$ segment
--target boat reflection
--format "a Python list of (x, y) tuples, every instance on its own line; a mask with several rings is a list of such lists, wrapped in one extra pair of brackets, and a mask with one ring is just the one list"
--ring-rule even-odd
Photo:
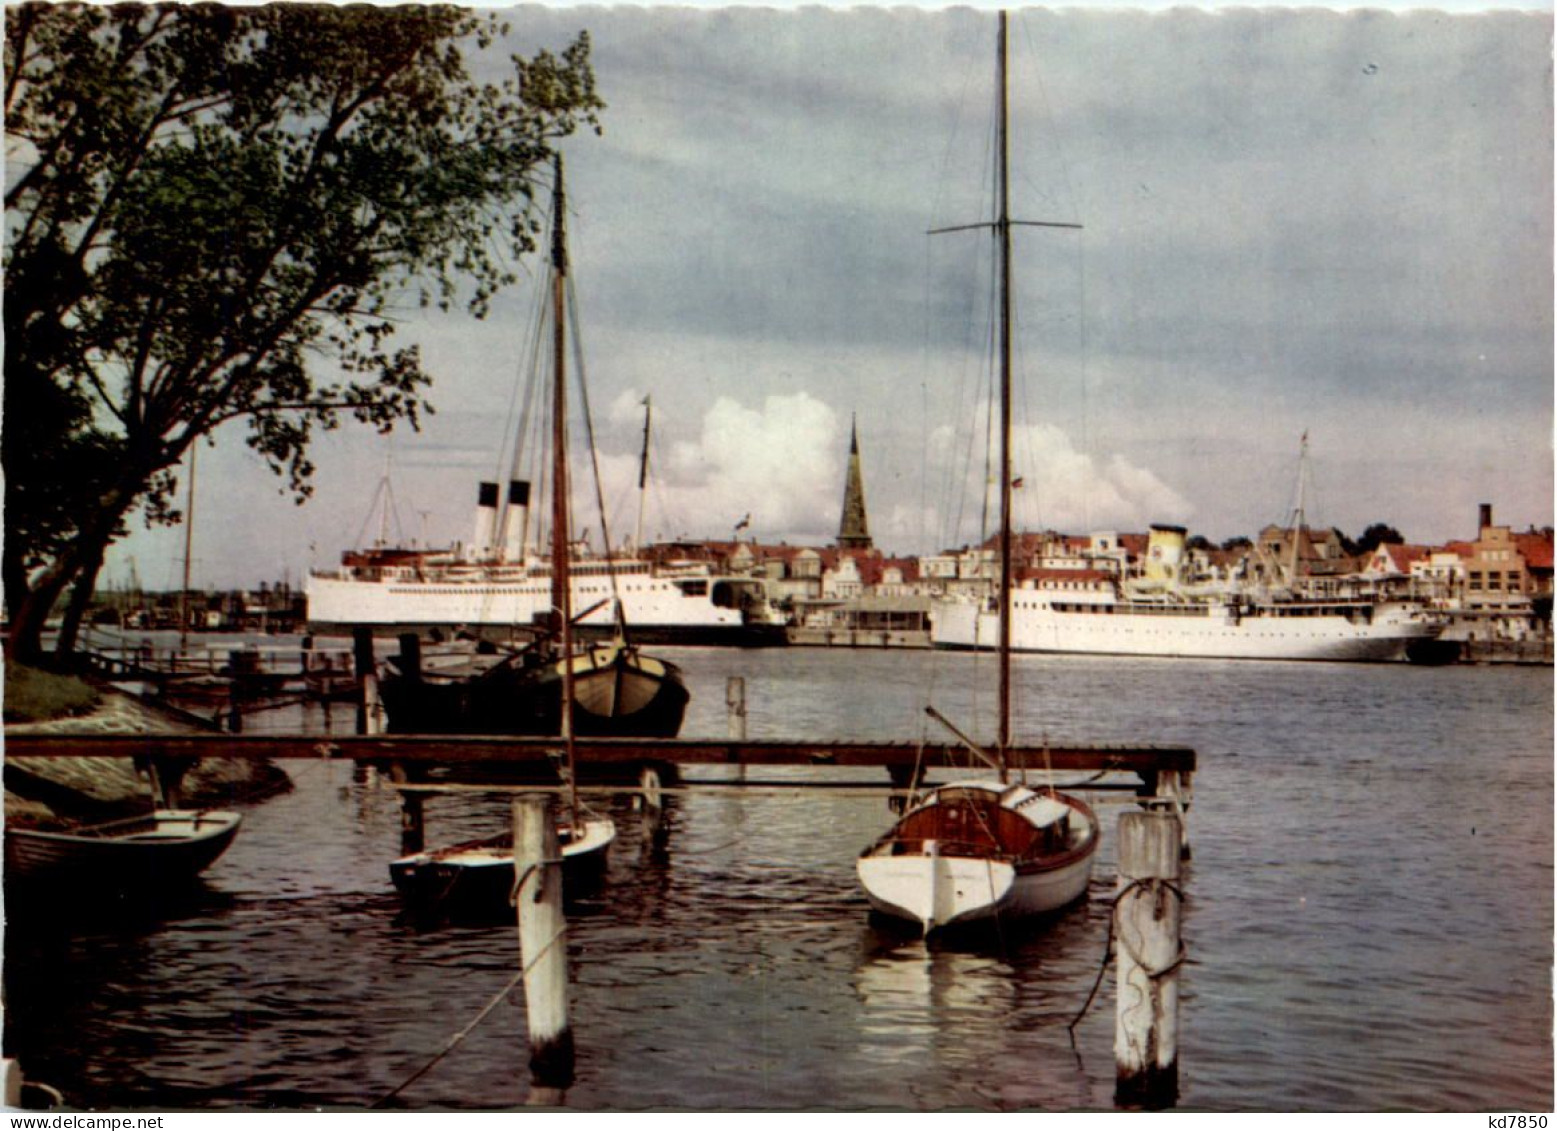
[[(1098, 923), (1083, 905), (1025, 926), (1019, 935), (1003, 936), (996, 930), (969, 931), (922, 939), (909, 925), (874, 917), (862, 938), (862, 953), (852, 981), (860, 1004), (860, 1055), (902, 1078), (920, 1080), (937, 1105), (947, 1104), (948, 1086), (956, 1093), (949, 1105), (1006, 1110), (1020, 1108), (1098, 1109), (1108, 1107), (1111, 1063), (1097, 1063), (1098, 1078), (1090, 1077), (1069, 1025), (1086, 1001), (1106, 940), (1106, 919)], [(1045, 1053), (1032, 1058), (1031, 1072), (992, 1087), (981, 1067), (991, 1048), (1007, 1044), (1012, 1031), (1024, 1032), (1023, 1045), (1042, 1044)], [(909, 1094), (903, 1103), (917, 1107), (919, 1099)]]

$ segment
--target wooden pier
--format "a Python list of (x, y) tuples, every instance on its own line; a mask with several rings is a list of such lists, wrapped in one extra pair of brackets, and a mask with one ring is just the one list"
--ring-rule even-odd
[[(343, 760), (385, 768), (400, 767), (409, 776), (422, 776), (433, 768), (554, 775), (563, 748), (559, 739), (498, 736), (174, 734), (16, 734), (5, 737), (6, 757), (120, 757), (181, 764), (204, 758)], [(914, 770), (968, 769), (971, 757), (961, 745), (900, 741), (700, 739), (580, 739), (574, 741), (580, 777), (635, 779), (643, 767), (737, 766), (874, 767), (887, 769), (891, 780), (881, 788), (907, 788)], [(1186, 788), (1197, 763), (1194, 749), (1183, 746), (1050, 744), (1012, 746), (1005, 755), (1012, 773), (1056, 772), (1129, 775), (1136, 781), (1128, 787), (1144, 796), (1157, 796), (1168, 775)], [(782, 784), (804, 789), (808, 782), (797, 779)], [(1100, 781), (1085, 788), (1123, 788)]]
[[(404, 849), (418, 851), (424, 843), (423, 796), (428, 793), (470, 790), (555, 790), (563, 788), (564, 749), (559, 739), (498, 736), (171, 734), (19, 734), (7, 736), (4, 753), (7, 758), (94, 757), (131, 758), (149, 777), (160, 804), (178, 805), (182, 777), (194, 763), (204, 758), (338, 760), (375, 768), (401, 793)], [(740, 792), (825, 790), (905, 796), (935, 771), (969, 772), (971, 757), (961, 744), (926, 744), (902, 741), (582, 738), (575, 740), (577, 783), (607, 792), (654, 794), (714, 790)], [(1012, 774), (1086, 774), (1086, 780), (1060, 784), (1062, 788), (1127, 793), (1144, 806), (1172, 811), (1182, 820), (1190, 804), (1196, 751), (1181, 746), (1051, 744), (1008, 747), (1005, 758)], [(885, 778), (840, 780), (836, 775), (700, 780), (682, 785), (682, 769), (713, 766), (886, 769)], [(1181, 849), (1189, 855), (1187, 831)]]

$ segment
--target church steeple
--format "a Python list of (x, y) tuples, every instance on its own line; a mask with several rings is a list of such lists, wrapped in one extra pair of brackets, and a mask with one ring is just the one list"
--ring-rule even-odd
[(870, 550), (874, 545), (869, 533), (857, 434), (857, 425), (851, 415), (851, 440), (838, 541), (839, 549)]

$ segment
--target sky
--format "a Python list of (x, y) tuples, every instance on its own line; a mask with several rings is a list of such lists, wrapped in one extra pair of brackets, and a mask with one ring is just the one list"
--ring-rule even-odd
[[(1149, 11), (1110, 7), (1017, 10), (1011, 21), (1011, 212), (1015, 219), (1080, 223), (1081, 231), (1023, 226), (1014, 237), (1017, 525), (1082, 533), (1178, 522), (1219, 542), (1291, 516), (1305, 435), (1311, 476), (1301, 500), (1308, 520), (1354, 535), (1382, 520), (1416, 543), (1474, 537), (1478, 503), (1515, 528), (1552, 523), (1553, 386), (1551, 13), (1543, 9), (1478, 13), (1258, 9)], [(513, 8), (511, 37), (481, 67), (591, 32), (605, 133), (567, 141), (570, 240), (594, 423), (614, 540), (632, 531), (644, 397), (655, 406), (645, 537), (727, 538), (750, 515), (741, 537), (824, 546), (837, 534), (851, 424), (858, 432), (872, 535), (885, 551), (919, 554), (981, 538), (988, 386), (990, 236), (927, 231), (988, 219), (996, 18), (990, 10), (681, 8)], [(316, 496), (298, 507), (233, 429), (199, 454), (192, 578), (201, 588), (292, 581), (387, 530), (391, 540), (441, 544), (469, 538), (478, 480), (500, 478), (539, 265), (483, 321), (404, 310), (400, 341), (422, 345), (437, 415), (388, 439), (348, 426), (315, 441)], [(139, 529), (110, 556), (106, 581), (177, 586), (183, 533)], [(387, 525), (370, 509), (386, 471), (396, 507)]]

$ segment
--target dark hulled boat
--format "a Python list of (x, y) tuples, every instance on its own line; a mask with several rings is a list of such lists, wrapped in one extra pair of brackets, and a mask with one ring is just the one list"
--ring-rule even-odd
[(232, 843), (242, 819), (237, 812), (159, 809), (149, 814), (76, 829), (60, 831), (9, 827), (5, 830), (5, 863), (8, 888), (53, 893), (83, 890), (160, 890), (187, 883), (215, 862)]
[[(449, 733), (548, 736), (561, 734), (561, 706), (564, 695), (563, 660), (542, 642), (518, 649), (471, 642), (423, 648), (417, 637), (402, 637), (400, 654), (388, 660), (380, 691), (391, 733)], [(675, 737), (679, 732), (689, 697), (678, 667), (619, 641), (591, 645), (574, 653), (571, 659), (573, 689), (572, 734), (585, 737)]]
[(617, 636), (606, 643), (576, 646), (578, 621), (596, 611), (598, 604), (575, 616), (572, 606), (573, 549), (569, 533), (569, 470), (567, 435), (568, 260), (565, 223), (566, 209), (561, 154), (556, 155), (550, 269), (547, 284), (551, 341), (550, 486), (550, 612), (544, 634), (527, 646), (502, 649), (490, 644), (459, 643), (452, 649), (428, 650), (425, 660), (417, 636), (401, 636), (401, 653), (390, 665), (380, 688), (390, 731), (401, 733), (453, 733), (619, 737), (676, 737), (689, 696), (677, 666), (644, 654), (630, 643), (616, 573), (609, 573)]
[[(409, 907), (418, 914), (454, 920), (489, 920), (513, 917), (512, 896), (516, 882), (512, 834), (506, 834), (403, 856), (390, 864), (391, 880)], [(615, 838), (616, 828), (610, 817), (582, 814), (576, 824), (568, 819), (558, 822), (558, 838), (563, 868), (563, 890), (570, 898), (596, 891), (604, 876), (608, 851)]]

